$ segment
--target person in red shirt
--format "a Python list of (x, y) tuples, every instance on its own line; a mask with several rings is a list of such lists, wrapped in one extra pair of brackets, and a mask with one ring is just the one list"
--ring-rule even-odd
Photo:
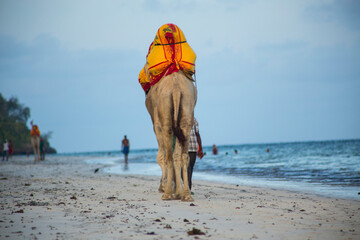
[(8, 143), (9, 153), (9, 158), (12, 159), (13, 149), (13, 144), (11, 140), (10, 139)]

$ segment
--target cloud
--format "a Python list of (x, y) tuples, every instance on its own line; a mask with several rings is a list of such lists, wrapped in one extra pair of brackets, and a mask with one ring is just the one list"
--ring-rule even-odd
[[(2, 5), (2, 21), (0, 21), (0, 31), (4, 34), (15, 36), (22, 41), (30, 42), (39, 35), (48, 34), (55, 37), (69, 49), (86, 49), (107, 48), (140, 50), (146, 54), (147, 47), (155, 35), (156, 30), (162, 25), (169, 22), (175, 23), (181, 27), (194, 48), (204, 56), (230, 48), (234, 51), (244, 51), (257, 45), (270, 44), (277, 44), (288, 41), (301, 41), (312, 45), (331, 44), (347, 41), (356, 41), (351, 36), (351, 32), (347, 26), (359, 22), (355, 12), (356, 1), (322, 1), (318, 2), (310, 1), (222, 1), (218, 0), (202, 1), (187, 1), (175, 2), (166, 0), (160, 1), (111, 1), (101, 4), (97, 1), (63, 1), (56, 1), (48, 2), (44, 1), (20, 2), (6, 1)], [(341, 21), (346, 25), (335, 25), (333, 21)], [(332, 21), (318, 21), (328, 16)]]
[(360, 30), (360, 18), (359, 14), (360, 8), (360, 2), (355, 0), (336, 0), (334, 1), (329, 1), (321, 4), (315, 3), (306, 8), (305, 15), (313, 21), (316, 22), (320, 21), (332, 24), (337, 23), (348, 29), (358, 31)]

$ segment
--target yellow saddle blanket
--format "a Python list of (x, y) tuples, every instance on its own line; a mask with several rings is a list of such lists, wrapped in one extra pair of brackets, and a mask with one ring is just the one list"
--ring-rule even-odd
[(33, 125), (31, 130), (30, 133), (31, 136), (40, 136), (40, 131), (37, 125)]
[(144, 67), (140, 72), (139, 77), (139, 82), (144, 90), (146, 91), (163, 77), (169, 75), (174, 72), (181, 70), (191, 75), (195, 73), (195, 65), (196, 55), (187, 42), (181, 29), (174, 24), (165, 24), (159, 28), (154, 40), (151, 44), (146, 59), (146, 63)]

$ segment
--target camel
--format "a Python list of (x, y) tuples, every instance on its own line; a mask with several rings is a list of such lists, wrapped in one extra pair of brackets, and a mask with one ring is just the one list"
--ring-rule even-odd
[[(147, 95), (145, 103), (147, 109), (151, 117), (158, 144), (157, 160), (162, 170), (162, 178), (161, 176), (159, 191), (164, 193), (161, 200), (181, 199), (183, 201), (194, 201), (191, 196), (188, 181), (187, 170), (189, 161), (188, 150), (190, 131), (194, 121), (194, 109), (197, 97), (197, 91), (192, 81), (180, 70), (162, 78), (159, 82), (151, 87)], [(173, 192), (172, 183), (173, 179), (175, 183), (175, 192)], [(175, 147), (173, 151), (173, 139), (175, 139)], [(183, 187), (181, 181), (181, 172), (183, 177)]]

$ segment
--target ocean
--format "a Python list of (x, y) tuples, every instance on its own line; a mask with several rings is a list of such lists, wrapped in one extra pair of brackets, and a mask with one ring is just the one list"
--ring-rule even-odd
[[(193, 190), (196, 191), (196, 180), (202, 180), (241, 185), (245, 185), (306, 192), (324, 196), (360, 200), (360, 140), (338, 140), (334, 141), (319, 141), (261, 144), (246, 144), (217, 146), (219, 151), (217, 155), (213, 155), (210, 147), (203, 147), (206, 154), (203, 159), (197, 159), (193, 175)], [(120, 151), (76, 153), (70, 155), (81, 155), (89, 157), (88, 164), (99, 163), (110, 164), (103, 171), (110, 174), (135, 174), (161, 176), (161, 171), (156, 161), (157, 149), (144, 149), (142, 150), (131, 150), (129, 156), (129, 163), (125, 167), (123, 156)]]

